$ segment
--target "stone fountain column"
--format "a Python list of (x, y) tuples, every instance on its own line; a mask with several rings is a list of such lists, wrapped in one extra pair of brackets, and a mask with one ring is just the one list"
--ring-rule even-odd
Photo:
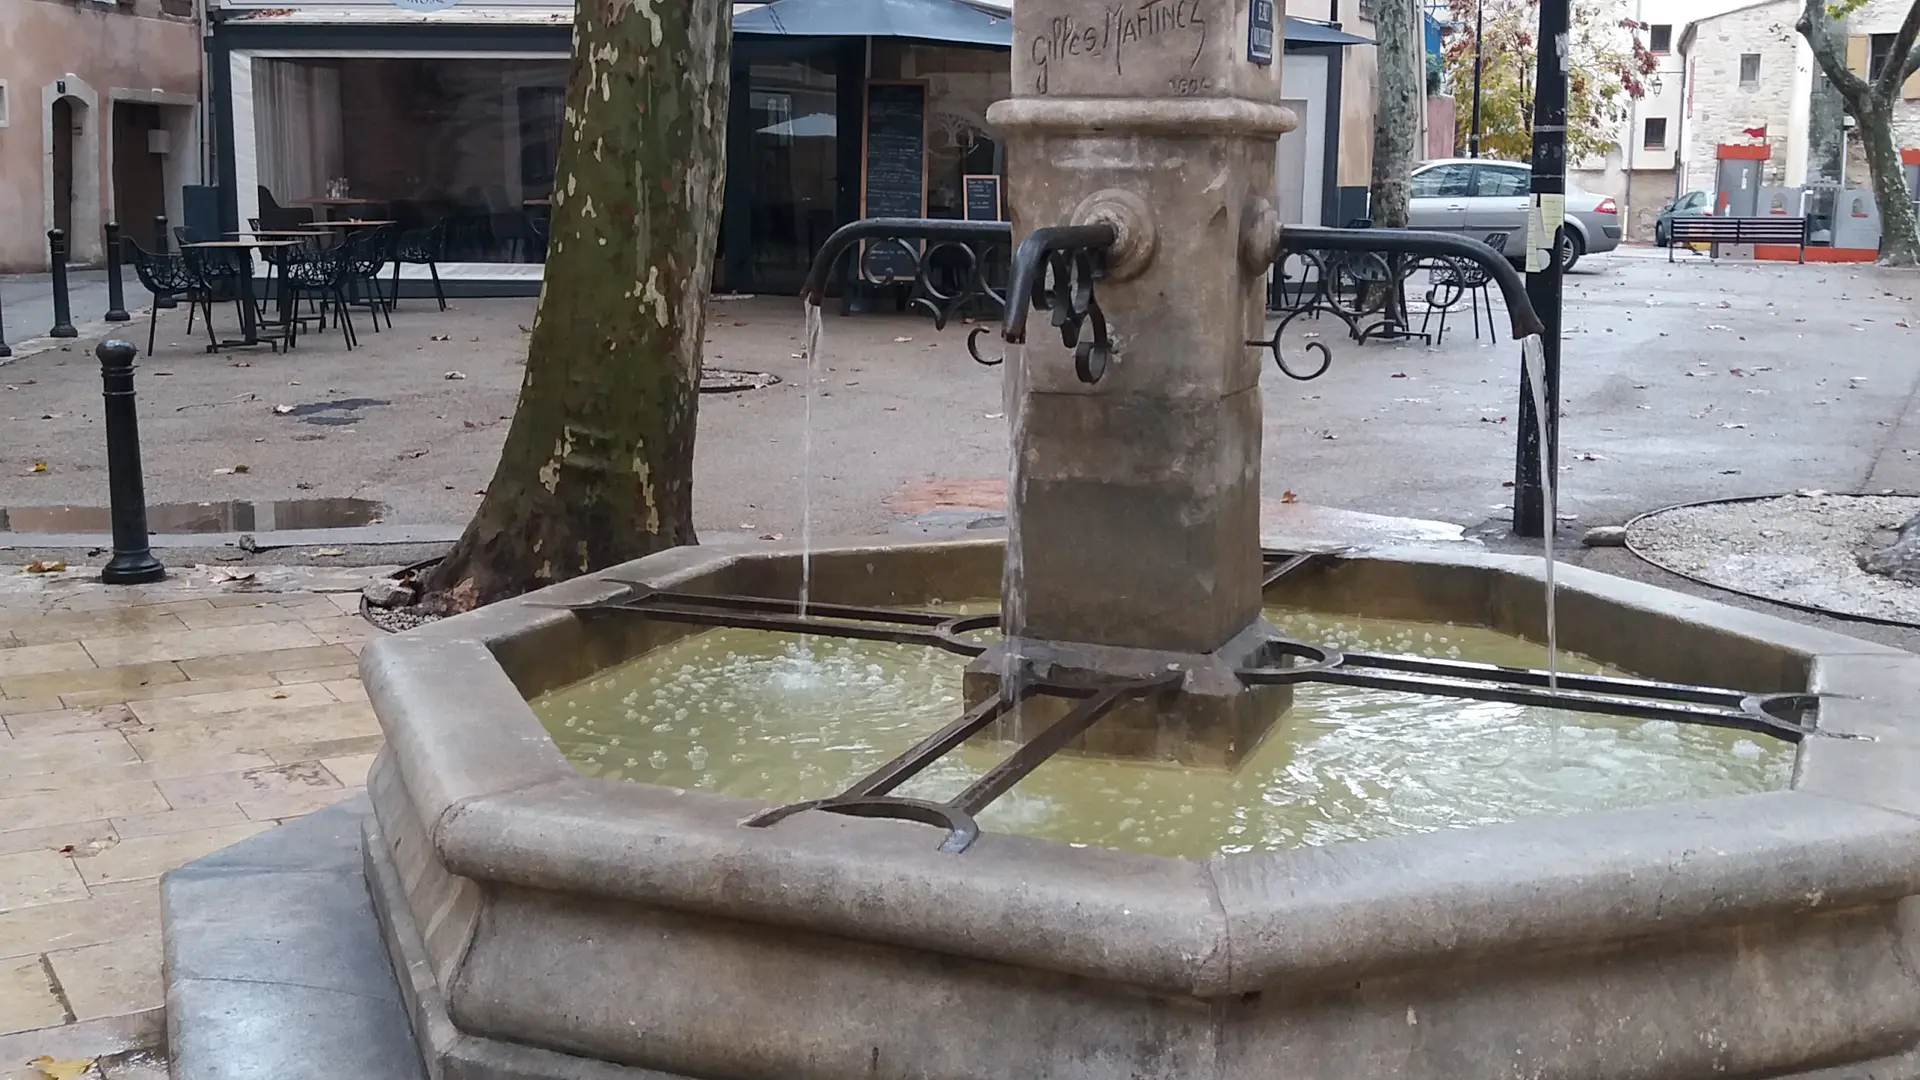
[[(1026, 346), (1009, 357), (1010, 413), (1015, 420), (1006, 626), (1036, 674), (1126, 676), (1185, 669), (1184, 688), (1102, 721), (1086, 736), (1085, 751), (1204, 764), (1233, 764), (1257, 742), (1288, 701), (1286, 690), (1244, 691), (1232, 674), (1269, 631), (1260, 616), (1260, 354), (1244, 343), (1264, 336), (1264, 280), (1273, 254), (1276, 141), (1296, 120), (1281, 104), (1279, 19), (1274, 16), (1264, 59), (1249, 28), (1249, 0), (1021, 0), (1014, 8), (1013, 96), (992, 106), (987, 119), (1006, 138), (1011, 216), (1016, 240), (1043, 226), (1109, 221), (1121, 235), (1096, 294), (1115, 343), (1108, 373), (1093, 386), (1076, 379), (1072, 356), (1036, 311)], [(969, 688), (979, 698), (1007, 668), (1003, 654), (978, 662)]]

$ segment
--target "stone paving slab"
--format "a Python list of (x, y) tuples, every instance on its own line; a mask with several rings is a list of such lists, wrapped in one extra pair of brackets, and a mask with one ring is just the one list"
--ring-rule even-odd
[[(200, 859), (205, 873), (262, 873), (283, 823), (351, 799), (360, 792), (381, 736), (354, 668), (361, 643), (378, 632), (357, 616), (357, 589), (387, 568), (344, 571), (263, 568), (250, 580), (230, 581), (225, 572), (185, 570), (155, 585), (110, 590), (80, 571), (32, 576), (0, 566), (0, 1079), (41, 1053), (70, 1058), (159, 1046), (162, 1041), (161, 874)], [(283, 919), (299, 893), (339, 900), (343, 887), (334, 883), (280, 884), (280, 900), (262, 910)], [(358, 874), (357, 834), (350, 829), (352, 868)], [(309, 854), (322, 848), (310, 836), (297, 846)]]
[(365, 884), (360, 829), (368, 807), (364, 797), (357, 797), (174, 870), (164, 880), (169, 1022), (174, 1080), (318, 1080), (345, 1077), (415, 1078), (425, 1076)]

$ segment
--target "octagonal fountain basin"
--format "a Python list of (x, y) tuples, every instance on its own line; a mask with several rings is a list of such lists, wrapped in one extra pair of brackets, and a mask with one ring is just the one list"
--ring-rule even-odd
[[(774, 808), (835, 795), (960, 715), (959, 657), (920, 645), (704, 626), (695, 602), (614, 610), (637, 593), (793, 598), (802, 572), (796, 551), (761, 546), (674, 550), (369, 646), (362, 671), (389, 741), (371, 775), (367, 873), (423, 1053), (434, 1076), (838, 1080), (873, 1078), (1608, 1077), (1796, 1076), (1868, 1062), (1875, 1075), (1911, 1075), (1920, 1017), (1907, 899), (1920, 893), (1920, 743), (1905, 713), (1920, 687), (1920, 657), (1604, 575), (1564, 569), (1558, 595), (1563, 671), (1819, 698), (1740, 729), (1553, 709), (1513, 692), (1488, 700), (1403, 695), (1401, 686), (1303, 684), (1267, 738), (1231, 771), (1057, 753), (977, 814), (974, 837), (919, 822)], [(1362, 655), (1539, 666), (1542, 586), (1538, 559), (1410, 549), (1316, 558), (1269, 586), (1269, 617), (1284, 635)], [(815, 605), (884, 605), (953, 612), (999, 588), (1001, 545), (977, 541), (816, 547), (810, 593)], [(1015, 751), (1005, 718), (962, 740), (894, 793), (928, 807), (950, 801)]]

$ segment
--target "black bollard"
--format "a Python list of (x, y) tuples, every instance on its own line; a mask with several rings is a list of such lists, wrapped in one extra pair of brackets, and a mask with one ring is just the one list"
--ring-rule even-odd
[(151, 553), (145, 501), (134, 382), (135, 345), (119, 340), (107, 340), (98, 345), (95, 353), (101, 363), (109, 477), (110, 510), (114, 552), (100, 575), (105, 584), (144, 584), (164, 579), (166, 569)]
[(4, 308), (0, 305), (0, 358), (8, 358), (12, 356), (12, 350), (5, 340), (4, 325)]
[(104, 227), (109, 308), (104, 317), (107, 322), (128, 322), (131, 317), (125, 308), (124, 289), (122, 278), (122, 248), (120, 228), (117, 222), (108, 222)]
[[(157, 215), (155, 219), (155, 253), (164, 256), (170, 252), (168, 219), (163, 215)], [(155, 296), (154, 307), (164, 310), (176, 308), (178, 303), (172, 295)]]
[(72, 324), (68, 291), (67, 268), (67, 251), (64, 233), (57, 228), (48, 232), (49, 244), (54, 324), (49, 332), (50, 336), (58, 338), (73, 338), (78, 336), (78, 331)]

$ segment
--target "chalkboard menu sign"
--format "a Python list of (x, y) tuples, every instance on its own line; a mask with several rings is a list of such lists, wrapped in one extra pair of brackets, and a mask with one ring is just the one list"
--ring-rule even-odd
[(964, 215), (966, 220), (997, 221), (1002, 219), (1001, 177), (991, 174), (968, 174), (963, 177), (964, 191)]
[[(927, 156), (927, 83), (923, 80), (869, 80), (866, 89), (862, 183), (862, 217), (924, 217), (926, 212)], [(915, 277), (916, 256), (895, 241), (871, 246), (861, 254), (865, 276), (875, 281)]]

